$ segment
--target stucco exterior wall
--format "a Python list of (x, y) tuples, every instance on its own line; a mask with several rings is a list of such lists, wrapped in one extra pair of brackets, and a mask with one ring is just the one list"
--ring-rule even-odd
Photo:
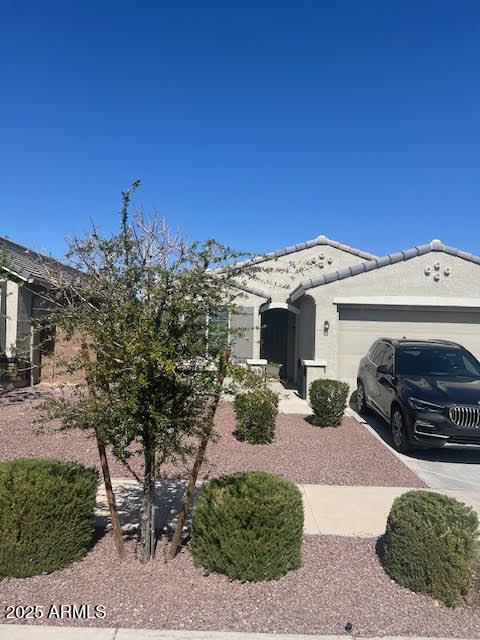
[(312, 360), (315, 358), (315, 345), (316, 323), (316, 304), (314, 299), (308, 295), (304, 295), (299, 301), (298, 306), (300, 313), (297, 319), (297, 350), (298, 358)]
[[(464, 259), (441, 252), (431, 252), (407, 261), (400, 262), (354, 276), (309, 289), (307, 292), (316, 302), (315, 359), (327, 359), (327, 377), (337, 377), (338, 331), (339, 321), (337, 307), (333, 302), (334, 298), (353, 297), (370, 297), (373, 301), (374, 296), (417, 296), (423, 299), (434, 298), (480, 298), (480, 266)], [(329, 323), (328, 334), (324, 331), (325, 321)], [(435, 273), (440, 273), (438, 281), (433, 278)], [(438, 272), (433, 266), (439, 262)], [(426, 268), (430, 268), (430, 275), (426, 274)]]
[(7, 284), (6, 280), (0, 280), (0, 355), (5, 353), (6, 347), (6, 296)]
[(17, 324), (18, 306), (19, 286), (16, 282), (7, 279), (5, 283), (5, 352), (8, 357), (15, 357), (17, 349), (17, 336), (18, 322)]

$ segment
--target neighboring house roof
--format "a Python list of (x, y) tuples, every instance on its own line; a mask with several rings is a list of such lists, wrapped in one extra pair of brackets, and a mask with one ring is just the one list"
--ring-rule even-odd
[(309, 289), (350, 277), (386, 266), (411, 259), (432, 252), (441, 252), (458, 257), (476, 264), (480, 264), (480, 257), (475, 255), (444, 244), (439, 239), (434, 239), (429, 243), (418, 246), (360, 263), (332, 272), (302, 281), (290, 294), (290, 300), (294, 301), (304, 294)]
[(255, 264), (301, 251), (319, 245), (327, 245), (344, 251), (357, 256), (368, 260), (375, 259), (375, 255), (357, 249), (330, 239), (323, 235), (321, 235), (313, 239), (306, 241), (272, 252), (260, 255), (253, 258), (236, 264), (236, 266), (242, 266), (248, 264)]
[(48, 274), (49, 270), (54, 271), (63, 277), (69, 279), (81, 275), (81, 272), (50, 257), (42, 254), (19, 244), (15, 243), (5, 237), (0, 237), (0, 256), (4, 253), (6, 264), (1, 266), (1, 269), (27, 282), (34, 283), (44, 284), (48, 282)]

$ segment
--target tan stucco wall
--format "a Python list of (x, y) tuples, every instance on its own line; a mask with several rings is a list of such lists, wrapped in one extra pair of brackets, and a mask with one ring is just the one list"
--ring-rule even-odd
[(7, 281), (0, 279), (0, 354), (4, 353), (6, 348), (6, 299)]
[[(480, 298), (480, 266), (464, 259), (441, 252), (431, 252), (407, 261), (390, 265), (351, 277), (310, 289), (306, 292), (315, 299), (316, 307), (315, 358), (327, 360), (327, 377), (337, 377), (338, 331), (338, 316), (337, 307), (333, 302), (334, 298), (351, 296), (364, 297), (385, 296), (416, 296), (424, 298), (432, 297), (459, 298)], [(433, 267), (436, 262), (440, 263), (440, 278), (437, 283), (432, 276), (436, 272)], [(328, 335), (324, 335), (324, 322), (329, 321)], [(431, 274), (427, 276), (425, 272), (426, 267), (431, 267)], [(447, 266), (450, 270), (450, 276), (443, 275)]]

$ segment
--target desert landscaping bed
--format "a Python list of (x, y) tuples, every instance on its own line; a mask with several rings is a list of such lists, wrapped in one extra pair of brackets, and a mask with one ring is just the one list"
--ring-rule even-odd
[[(352, 622), (358, 635), (408, 635), (472, 637), (480, 638), (480, 610), (463, 606), (453, 609), (437, 604), (428, 597), (411, 592), (392, 582), (382, 569), (375, 551), (376, 540), (325, 536), (305, 536), (303, 548), (303, 567), (276, 581), (253, 584), (230, 582), (226, 577), (214, 574), (204, 576), (202, 570), (193, 566), (189, 551), (185, 549), (172, 564), (164, 564), (164, 546), (159, 542), (156, 559), (146, 566), (133, 559), (134, 542), (128, 544), (129, 560), (120, 565), (114, 554), (112, 540), (107, 534), (83, 560), (62, 571), (26, 579), (8, 579), (0, 583), (1, 606), (35, 604), (48, 608), (52, 603), (105, 604), (107, 614), (104, 620), (64, 621), (63, 624), (185, 629), (342, 634), (346, 622)], [(38, 623), (58, 624), (62, 622), (42, 619)]]
[[(220, 436), (217, 441), (210, 444), (207, 450), (208, 462), (202, 470), (202, 479), (242, 470), (260, 470), (280, 475), (297, 483), (312, 484), (347, 485), (424, 487), (422, 481), (392, 454), (353, 418), (345, 417), (340, 427), (321, 428), (311, 425), (304, 416), (292, 414), (278, 414), (275, 442), (268, 445), (251, 445), (237, 440), (232, 434), (234, 430), (234, 415), (230, 405), (224, 403), (217, 412), (217, 432)], [(168, 467), (166, 474), (171, 475), (175, 470)]]
[[(222, 404), (217, 412), (216, 427), (220, 437), (209, 445), (207, 452), (208, 461), (203, 467), (200, 480), (232, 472), (246, 470), (262, 470), (282, 476), (298, 483), (313, 484), (424, 487), (422, 481), (353, 418), (345, 418), (340, 427), (321, 428), (313, 426), (301, 415), (279, 414), (275, 441), (268, 445), (251, 445), (237, 440), (234, 436), (234, 414), (230, 404)], [(20, 457), (53, 457), (62, 460), (76, 460), (88, 466), (97, 463), (96, 441), (80, 431), (57, 432), (51, 425), (46, 434), (34, 435), (35, 408), (49, 390), (38, 388), (33, 391), (17, 391), (0, 397), (0, 459)], [(183, 476), (185, 471), (182, 466), (165, 465), (161, 471), (164, 476)], [(111, 458), (111, 471), (115, 477), (125, 477), (129, 474), (123, 465)]]

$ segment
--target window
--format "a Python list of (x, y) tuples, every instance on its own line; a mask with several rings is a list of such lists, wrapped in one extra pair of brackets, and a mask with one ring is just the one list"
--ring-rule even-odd
[(386, 343), (380, 341), (374, 345), (369, 356), (370, 360), (377, 366), (382, 363), (383, 358), (388, 347)]
[(382, 365), (388, 367), (388, 370), (393, 372), (394, 358), (394, 352), (393, 348), (389, 345), (386, 345), (386, 348), (384, 352), (381, 361), (377, 364)]
[(472, 375), (472, 377), (477, 377), (479, 376), (479, 372), (478, 368), (473, 360), (473, 359), (468, 357), (467, 354), (462, 354), (462, 359), (463, 365), (466, 371)]
[(399, 349), (397, 356), (397, 370), (400, 375), (416, 375), (447, 376), (471, 378), (480, 378), (480, 363), (466, 350), (454, 347), (424, 346), (420, 347), (407, 347)]
[(376, 363), (376, 355), (378, 351), (380, 344), (380, 343), (376, 342), (378, 343), (374, 343), (370, 349), (368, 354), (368, 358), (374, 363)]
[(208, 321), (207, 342), (207, 347), (210, 354), (215, 355), (226, 348), (228, 341), (229, 314), (228, 309), (221, 309), (214, 315), (210, 316)]

